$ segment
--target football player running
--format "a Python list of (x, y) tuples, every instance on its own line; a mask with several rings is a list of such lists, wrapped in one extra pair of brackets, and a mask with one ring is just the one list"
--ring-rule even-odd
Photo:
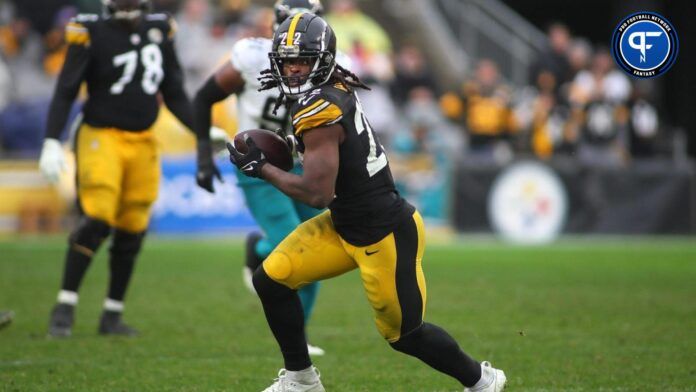
[[(287, 110), (273, 111), (279, 98), (276, 90), (258, 91), (261, 86), (259, 79), (262, 71), (268, 68), (268, 54), (271, 50), (272, 42), (271, 37), (255, 37), (240, 40), (233, 46), (230, 60), (221, 65), (197, 92), (193, 101), (194, 109), (195, 126), (198, 132), (203, 132), (211, 127), (211, 109), (214, 104), (234, 94), (238, 97), (237, 105), (238, 129), (260, 128), (273, 131), (288, 126)], [(254, 293), (251, 277), (258, 266), (284, 238), (302, 222), (318, 215), (321, 211), (290, 198), (268, 183), (256, 178), (248, 177), (237, 171), (238, 184), (244, 194), (246, 202), (254, 219), (263, 231), (264, 235), (254, 232), (247, 237), (245, 264), (242, 271), (245, 285)], [(323, 13), (323, 7), (319, 0), (278, 0), (274, 7), (276, 26), (292, 15), (302, 11), (318, 14)], [(320, 283), (315, 282), (300, 289), (299, 294), (303, 308), (305, 325), (311, 317)], [(308, 345), (310, 355), (324, 355), (324, 350), (316, 346)], [(292, 171), (297, 174), (301, 174), (302, 170), (299, 164)]]
[(268, 163), (251, 138), (246, 139), (248, 151), (245, 155), (228, 143), (231, 161), (249, 175), (267, 180), (290, 197), (317, 208), (329, 207), (327, 211), (300, 225), (282, 241), (254, 274), (253, 283), (262, 302), (268, 323), (281, 349), (285, 365), (276, 381), (266, 391), (324, 391), (318, 372), (313, 366), (306, 349), (301, 304), (296, 290), (311, 282), (336, 276), (358, 268), (369, 301), (373, 308), (377, 329), (394, 349), (417, 358), (439, 371), (455, 378), (470, 391), (501, 391), (506, 381), (504, 373), (485, 362), (479, 363), (463, 352), (453, 338), (444, 329), (423, 320), (426, 301), (426, 290), (421, 261), (424, 250), (424, 228), (420, 213), (396, 192), (386, 155), (371, 128), (353, 88), (365, 87), (354, 74), (335, 63), (336, 37), (324, 19), (302, 12), (285, 21), (275, 32), (270, 57), (272, 65), (262, 88), (280, 88), (282, 98), (287, 97), (298, 148), (303, 154), (303, 175), (288, 173)]
[[(151, 128), (158, 115), (160, 93), (168, 109), (186, 126), (193, 130), (193, 117), (189, 101), (182, 87), (183, 77), (173, 44), (175, 22), (167, 15), (150, 13), (150, 0), (104, 0), (104, 15), (79, 15), (66, 26), (67, 54), (49, 110), (46, 134), (39, 164), (42, 171), (50, 181), (56, 181), (66, 164), (59, 138), (67, 120), (70, 108), (79, 91), (82, 82), (86, 82), (88, 98), (82, 110), (83, 119), (75, 138), (78, 200), (81, 216), (78, 224), (69, 237), (61, 290), (51, 314), (48, 332), (50, 336), (63, 337), (71, 334), (80, 285), (94, 255), (107, 236), (112, 237), (109, 253), (110, 280), (98, 330), (99, 334), (134, 335), (137, 331), (123, 322), (124, 299), (137, 256), (142, 246), (149, 220), (150, 207), (157, 198), (160, 176), (160, 162), (155, 137)], [(197, 134), (199, 152), (197, 177), (199, 185), (212, 192), (212, 178), (220, 175), (211, 158), (209, 134)]]

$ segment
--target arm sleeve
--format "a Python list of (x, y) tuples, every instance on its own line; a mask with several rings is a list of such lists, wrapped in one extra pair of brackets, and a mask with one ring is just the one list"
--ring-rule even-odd
[(163, 44), (163, 51), (165, 76), (161, 85), (160, 89), (166, 106), (178, 120), (188, 128), (196, 133), (197, 139), (209, 139), (208, 133), (200, 134), (195, 130), (193, 122), (193, 116), (189, 99), (184, 90), (183, 85), (184, 76), (174, 48), (173, 41), (169, 40)]
[[(235, 90), (242, 87), (234, 86), (226, 86), (219, 84), (216, 78), (217, 70), (216, 73), (209, 77), (204, 84), (200, 87), (195, 96), (193, 102), (194, 127), (197, 135), (209, 132), (212, 123), (211, 114), (212, 106), (216, 103), (225, 99), (231, 94), (236, 94), (240, 92)], [(257, 57), (255, 52), (251, 51), (255, 48), (249, 44), (255, 41), (248, 39), (242, 39), (233, 46), (231, 58), (229, 61), (233, 69), (237, 71), (242, 80), (246, 83), (245, 76), (245, 72), (249, 73), (249, 67), (253, 67), (253, 62), (250, 66), (249, 62), (254, 60)]]
[(57, 82), (52, 100), (50, 104), (47, 122), (46, 138), (59, 139), (67, 121), (71, 108), (72, 104), (78, 93), (89, 63), (89, 35), (86, 29), (77, 31), (78, 27), (74, 27), (70, 31), (72, 23), (67, 26), (67, 30), (66, 38), (69, 45), (65, 61)]
[(194, 127), (196, 135), (205, 135), (205, 139), (210, 139), (208, 134), (211, 127), (211, 109), (214, 104), (226, 98), (229, 94), (224, 91), (218, 84), (215, 79), (213, 74), (197, 92), (193, 102)]

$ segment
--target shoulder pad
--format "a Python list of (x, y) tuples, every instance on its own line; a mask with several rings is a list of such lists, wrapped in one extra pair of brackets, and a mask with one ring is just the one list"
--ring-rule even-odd
[(249, 74), (255, 77), (262, 71), (270, 67), (268, 55), (271, 49), (272, 44), (270, 40), (262, 38), (247, 38), (237, 41), (233, 46), (230, 60), (235, 69), (244, 74)]
[(175, 20), (170, 14), (164, 13), (153, 13), (145, 15), (145, 19), (146, 21), (154, 24), (163, 30), (169, 40), (173, 39), (178, 29), (177, 24)]
[(89, 25), (99, 21), (99, 16), (95, 14), (80, 14), (70, 20), (65, 29), (65, 40), (68, 45), (72, 45), (89, 46), (91, 40), (90, 38)]
[(340, 121), (343, 117), (345, 111), (340, 101), (336, 95), (331, 93), (332, 87), (328, 86), (323, 86), (309, 92), (297, 101), (294, 108), (292, 118), (293, 127), (297, 136), (308, 130), (320, 127), (332, 125)]
[(165, 21), (169, 19), (170, 17), (171, 16), (165, 13), (150, 13), (145, 16), (145, 19), (149, 21)]
[(345, 93), (349, 93), (349, 90), (343, 83), (337, 82), (332, 85), (333, 89), (337, 89)]
[(86, 23), (92, 22), (96, 22), (100, 20), (100, 16), (97, 14), (79, 14), (77, 15), (71, 19), (71, 22)]

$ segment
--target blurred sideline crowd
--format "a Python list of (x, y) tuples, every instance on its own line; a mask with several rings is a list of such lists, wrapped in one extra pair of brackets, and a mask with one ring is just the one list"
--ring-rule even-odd
[[(445, 89), (439, 86), (420, 48), (407, 43), (395, 48), (387, 33), (351, 0), (325, 1), (327, 19), (337, 33), (339, 50), (351, 57), (350, 69), (372, 88), (360, 97), (372, 125), (391, 154), (397, 175), (416, 176), (419, 180), (410, 182), (412, 186), (427, 188), (434, 184), (424, 184), (420, 170), (445, 172), (454, 158), (482, 162), (503, 163), (520, 154), (542, 158), (569, 156), (587, 163), (613, 166), (626, 164), (634, 157), (652, 157), (670, 154), (670, 148), (655, 105), (651, 102), (652, 84), (638, 84), (618, 69), (606, 48), (593, 46), (581, 37), (573, 37), (567, 27), (556, 23), (548, 29), (549, 47), (529, 70), (529, 83), (524, 86), (510, 86), (503, 78), (496, 63), (488, 59), (479, 59), (461, 86)], [(63, 31), (68, 21), (79, 12), (100, 13), (100, 2), (95, 0), (67, 0), (40, 29), (35, 26), (30, 15), (22, 15), (9, 1), (0, 4), (0, 158), (36, 158), (41, 147), (49, 101), (66, 52)], [(249, 0), (153, 0), (155, 10), (174, 14), (178, 23), (177, 49), (186, 77), (186, 89), (191, 96), (217, 65), (226, 60), (235, 41), (245, 36), (272, 36), (273, 10), (256, 6)], [(158, 122), (166, 152), (193, 151), (193, 138), (163, 109)], [(215, 107), (214, 123), (232, 134), (235, 130), (235, 106), (232, 98)], [(79, 103), (73, 111), (79, 113)]]

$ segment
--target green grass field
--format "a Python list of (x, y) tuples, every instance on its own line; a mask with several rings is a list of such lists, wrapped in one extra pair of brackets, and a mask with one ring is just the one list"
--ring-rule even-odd
[[(673, 391), (696, 390), (696, 240), (657, 240), (637, 242), (567, 241), (548, 247), (513, 247), (467, 237), (457, 246), (430, 246), (426, 251), (424, 265), (428, 286), (427, 320), (445, 327), (471, 355), (480, 360), (486, 359), (507, 372), (510, 391)], [(245, 292), (240, 279), (242, 252), (240, 241), (171, 239), (150, 239), (137, 267), (127, 303), (126, 319), (143, 333), (136, 339), (98, 337), (95, 330), (106, 287), (107, 270), (105, 252), (100, 253), (87, 276), (81, 294), (73, 338), (55, 341), (45, 338), (47, 318), (59, 286), (64, 239), (0, 239), (0, 308), (11, 308), (17, 313), (14, 323), (0, 332), (0, 391), (259, 391), (270, 385), (283, 361), (265, 323), (258, 299)], [(315, 360), (327, 391), (462, 391), (458, 383), (390, 349), (377, 333), (358, 275), (354, 272), (323, 283), (309, 334), (312, 342), (325, 348), (328, 354)]]

